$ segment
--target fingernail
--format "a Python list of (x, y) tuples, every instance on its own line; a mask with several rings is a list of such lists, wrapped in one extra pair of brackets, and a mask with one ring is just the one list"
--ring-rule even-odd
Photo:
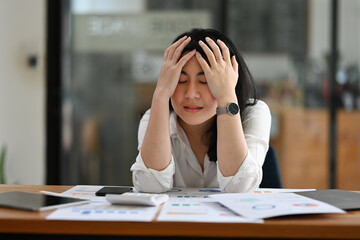
[(204, 39), (207, 41), (211, 41), (211, 38), (207, 37)]
[(199, 40), (199, 44), (204, 44), (202, 40)]

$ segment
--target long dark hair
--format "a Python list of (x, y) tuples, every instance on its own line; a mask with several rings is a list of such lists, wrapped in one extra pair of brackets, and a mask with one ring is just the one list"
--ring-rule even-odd
[[(191, 41), (183, 50), (182, 54), (192, 51), (194, 49), (201, 54), (204, 59), (207, 59), (207, 56), (198, 43), (201, 40), (206, 44), (205, 38), (208, 37), (215, 41), (217, 45), (216, 40), (219, 39), (224, 42), (229, 49), (230, 57), (235, 56), (236, 60), (238, 64), (238, 80), (235, 89), (240, 110), (240, 117), (241, 114), (247, 106), (256, 104), (258, 96), (255, 83), (251, 74), (243, 58), (238, 50), (232, 41), (226, 36), (220, 32), (216, 30), (212, 29), (197, 29), (197, 28), (182, 34), (177, 37), (174, 41), (175, 42), (182, 37), (186, 35), (186, 36), (191, 37)], [(206, 139), (209, 147), (207, 153), (209, 157), (210, 161), (217, 161), (217, 123), (216, 118), (211, 128), (207, 131), (203, 137), (203, 139)], [(173, 110), (171, 103), (171, 101), (169, 105), (172, 112)], [(208, 45), (210, 49), (212, 48)]]

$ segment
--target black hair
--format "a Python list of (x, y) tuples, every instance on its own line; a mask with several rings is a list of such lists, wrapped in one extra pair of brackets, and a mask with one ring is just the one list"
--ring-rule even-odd
[[(251, 74), (243, 58), (238, 50), (232, 41), (225, 35), (218, 31), (214, 29), (201, 29), (195, 28), (178, 36), (174, 41), (175, 42), (179, 39), (185, 36), (191, 37), (191, 41), (188, 44), (183, 50), (182, 54), (192, 51), (194, 49), (201, 54), (204, 59), (208, 59), (206, 55), (199, 44), (200, 39), (202, 41), (210, 47), (205, 40), (206, 36), (210, 38), (217, 44), (216, 40), (221, 39), (219, 40), (223, 41), (228, 48), (230, 53), (230, 57), (235, 56), (236, 60), (238, 64), (238, 80), (235, 89), (236, 94), (240, 110), (240, 116), (246, 107), (250, 105), (255, 105), (257, 102), (258, 96), (255, 83)], [(210, 161), (217, 162), (217, 122), (215, 116), (215, 120), (212, 127), (207, 131), (203, 137), (206, 141), (209, 147), (207, 152)], [(170, 101), (170, 110), (173, 110), (172, 106)]]

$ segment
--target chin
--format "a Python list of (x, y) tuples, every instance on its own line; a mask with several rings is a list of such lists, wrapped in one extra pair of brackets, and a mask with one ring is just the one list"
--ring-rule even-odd
[(189, 125), (194, 126), (199, 125), (205, 122), (207, 120), (203, 121), (195, 121), (193, 120), (187, 121), (187, 119), (182, 119), (183, 121), (184, 122)]
[(188, 124), (189, 125), (194, 126), (203, 124), (208, 121), (212, 119), (214, 116), (215, 115), (203, 116), (198, 116), (190, 115), (192, 116), (187, 116), (187, 114), (180, 114), (182, 115), (178, 115), (184, 123)]

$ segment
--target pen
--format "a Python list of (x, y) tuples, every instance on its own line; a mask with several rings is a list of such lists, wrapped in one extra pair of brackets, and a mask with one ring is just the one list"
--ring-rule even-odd
[(60, 193), (53, 192), (49, 191), (45, 191), (41, 190), (42, 191), (38, 191), (42, 194), (51, 196), (64, 197), (78, 199), (84, 200), (84, 198), (82, 198), (70, 196), (63, 195)]
[[(39, 191), (41, 194), (53, 196), (62, 197), (68, 197), (70, 196), (65, 196), (59, 193), (47, 191)], [(73, 198), (75, 197), (70, 197)]]

